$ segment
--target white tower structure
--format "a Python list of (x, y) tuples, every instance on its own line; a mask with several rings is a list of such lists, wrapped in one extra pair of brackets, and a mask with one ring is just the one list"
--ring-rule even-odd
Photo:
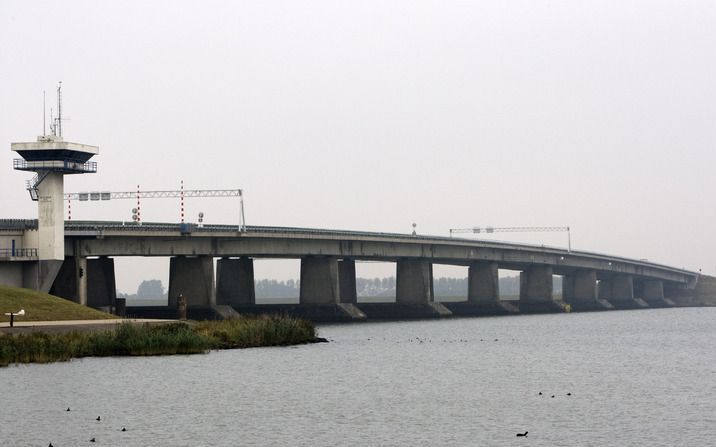
[(99, 153), (99, 147), (64, 141), (62, 135), (62, 103), (60, 82), (57, 89), (57, 118), (51, 118), (50, 135), (46, 134), (43, 124), (43, 135), (37, 137), (37, 142), (25, 142), (11, 143), (11, 150), (17, 152), (23, 159), (13, 159), (13, 169), (36, 172), (35, 177), (27, 183), (27, 187), (32, 199), (38, 201), (38, 258), (42, 267), (42, 261), (65, 261), (63, 192), (64, 193), (63, 177), (66, 174), (96, 173), (97, 163), (89, 161), (91, 157)]

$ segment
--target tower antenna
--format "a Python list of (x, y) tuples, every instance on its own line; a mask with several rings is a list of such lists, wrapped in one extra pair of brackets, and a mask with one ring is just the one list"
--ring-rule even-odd
[(44, 89), (43, 91), (43, 137), (47, 136), (46, 135), (46, 93)]
[(61, 93), (62, 81), (59, 81), (57, 89), (57, 105), (58, 111), (57, 124), (58, 132), (57, 136), (61, 138), (62, 136), (62, 95)]

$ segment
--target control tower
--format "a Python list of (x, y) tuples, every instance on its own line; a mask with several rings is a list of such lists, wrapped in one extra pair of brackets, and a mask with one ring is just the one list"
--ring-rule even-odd
[[(38, 141), (11, 143), (11, 149), (23, 158), (13, 160), (13, 169), (35, 172), (34, 178), (26, 183), (32, 199), (38, 202), (38, 259), (40, 263), (40, 283), (53, 282), (55, 273), (49, 273), (58, 269), (65, 257), (63, 196), (64, 192), (63, 177), (68, 174), (96, 173), (97, 163), (89, 161), (93, 156), (99, 153), (99, 147), (64, 141), (62, 135), (62, 111), (61, 82), (57, 89), (57, 118), (50, 118), (50, 134), (46, 135), (43, 122), (43, 135), (36, 137)], [(42, 261), (61, 261), (59, 262), (44, 262)], [(53, 278), (46, 278), (49, 274)]]

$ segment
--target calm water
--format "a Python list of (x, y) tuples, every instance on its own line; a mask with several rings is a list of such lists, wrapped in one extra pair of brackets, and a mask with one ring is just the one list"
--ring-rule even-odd
[[(333, 343), (287, 348), (272, 348), (216, 352), (194, 356), (86, 359), (49, 365), (32, 365), (0, 369), (0, 446), (66, 446), (89, 445), (114, 446), (222, 446), (253, 445), (320, 446), (446, 446), (524, 445), (539, 446), (699, 446), (716, 444), (716, 308), (695, 308), (409, 322), (321, 326), (319, 333)], [(527, 438), (515, 438), (516, 432), (530, 430)], [(87, 443), (94, 436), (97, 444)]]

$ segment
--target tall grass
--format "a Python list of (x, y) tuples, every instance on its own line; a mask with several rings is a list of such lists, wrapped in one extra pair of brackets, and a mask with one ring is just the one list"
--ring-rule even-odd
[(312, 323), (287, 317), (264, 316), (218, 321), (210, 321), (193, 324), (179, 323), (156, 325), (121, 323), (116, 329), (91, 332), (48, 333), (34, 332), (23, 334), (0, 334), (0, 367), (14, 363), (46, 363), (90, 356), (139, 356), (204, 353), (212, 349), (225, 349), (298, 344), (316, 341), (315, 328)]
[(195, 329), (198, 333), (210, 340), (213, 349), (222, 349), (243, 348), (263, 346), (276, 346), (298, 344), (310, 342), (315, 340), (315, 327), (311, 322), (282, 316), (258, 316), (218, 321), (207, 321), (198, 323)]

